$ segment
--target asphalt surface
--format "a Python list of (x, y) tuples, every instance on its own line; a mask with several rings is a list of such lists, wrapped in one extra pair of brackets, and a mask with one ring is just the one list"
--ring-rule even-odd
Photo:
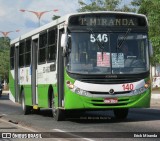
[[(39, 113), (33, 113), (29, 115), (23, 115), (20, 105), (12, 102), (8, 99), (8, 95), (4, 94), (0, 99), (0, 123), (4, 124), (0, 124), (0, 131), (15, 131), (19, 132), (19, 130), (25, 132), (27, 129), (27, 132), (52, 132), (61, 133), (67, 132), (67, 134), (71, 134), (71, 137), (75, 137), (72, 140), (88, 140), (92, 141), (93, 140), (106, 140), (104, 137), (108, 135), (113, 136), (120, 132), (117, 136), (117, 138), (107, 138), (107, 140), (131, 140), (135, 140), (135, 138), (121, 138), (129, 135), (134, 136), (135, 133), (140, 134), (146, 132), (151, 132), (155, 134), (158, 134), (160, 130), (160, 99), (152, 99), (151, 104), (151, 108), (147, 109), (143, 108), (144, 109), (131, 109), (127, 119), (123, 121), (120, 121), (115, 119), (112, 111), (88, 112), (79, 116), (75, 116), (69, 117), (64, 121), (58, 122), (53, 120), (51, 110), (45, 109), (41, 109)], [(58, 136), (58, 140), (71, 140), (64, 135), (65, 137), (62, 139)], [(11, 128), (9, 125), (8, 127), (7, 122), (15, 125)], [(143, 138), (146, 140), (150, 140), (150, 138)], [(158, 138), (152, 138), (153, 140), (158, 140)], [(142, 139), (140, 138), (136, 138), (136, 139)], [(6, 125), (6, 130), (5, 127), (4, 125)], [(105, 134), (101, 133), (105, 132)], [(6, 123), (3, 123), (5, 121)], [(16, 126), (19, 125), (19, 127)]]

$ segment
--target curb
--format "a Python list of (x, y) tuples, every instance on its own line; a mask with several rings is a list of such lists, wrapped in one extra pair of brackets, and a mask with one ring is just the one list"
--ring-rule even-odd
[(151, 99), (160, 99), (160, 94), (151, 94)]

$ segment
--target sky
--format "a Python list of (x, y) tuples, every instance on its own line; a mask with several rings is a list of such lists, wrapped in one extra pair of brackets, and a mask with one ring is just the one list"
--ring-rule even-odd
[[(20, 12), (20, 9), (30, 10), (39, 12), (49, 10), (59, 9), (58, 10), (57, 12), (51, 11), (53, 12), (49, 12), (43, 15), (41, 19), (41, 26), (48, 23), (52, 21), (53, 14), (61, 16), (71, 13), (76, 13), (78, 8), (79, 8), (78, 1), (79, 0), (0, 0), (0, 31), (6, 32), (9, 31), (14, 31), (8, 34), (8, 36), (12, 39), (17, 38), (17, 37), (26, 33), (38, 27), (39, 25), (38, 18), (33, 13), (27, 12)], [(122, 4), (126, 4), (131, 0), (122, 0)], [(15, 32), (16, 30), (20, 30), (19, 32)], [(0, 37), (3, 36), (0, 32)], [(88, 0), (83, 0), (86, 1)]]

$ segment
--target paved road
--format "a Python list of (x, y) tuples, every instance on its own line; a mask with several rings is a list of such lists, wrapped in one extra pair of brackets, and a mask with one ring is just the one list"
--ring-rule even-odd
[[(105, 133), (105, 135), (98, 134), (98, 132), (109, 132), (108, 134), (113, 135), (112, 132), (124, 132), (119, 135), (116, 136), (120, 137), (124, 137), (130, 134), (126, 132), (132, 132), (131, 136), (133, 136), (135, 132), (139, 133), (144, 132), (152, 132), (156, 134), (160, 131), (160, 104), (159, 100), (152, 100), (151, 105), (152, 105), (150, 109), (134, 109), (130, 110), (130, 112), (128, 116), (128, 119), (124, 121), (117, 121), (114, 117), (112, 111), (91, 112), (87, 112), (83, 115), (79, 117), (66, 119), (66, 121), (57, 122), (53, 120), (51, 110), (43, 109), (37, 114), (38, 113), (33, 113), (29, 115), (24, 116), (21, 111), (21, 108), (19, 104), (12, 103), (12, 102), (8, 100), (8, 96), (7, 95), (3, 95), (0, 100), (0, 119), (14, 123), (35, 131), (46, 132), (69, 132), (72, 134), (71, 135), (75, 134), (70, 132), (79, 132), (75, 135), (77, 135), (81, 137), (85, 140), (101, 140), (99, 139), (95, 139), (95, 137), (99, 138), (108, 135)], [(87, 134), (82, 132), (84, 132), (91, 132)], [(132, 138), (128, 140), (134, 140), (136, 139)], [(116, 138), (114, 138), (110, 140), (116, 140)], [(91, 136), (95, 136), (92, 139)], [(144, 140), (149, 140), (149, 138), (148, 138)], [(154, 138), (155, 141), (158, 138)], [(124, 140), (126, 139), (122, 139), (120, 140)], [(103, 140), (105, 139), (100, 139)]]

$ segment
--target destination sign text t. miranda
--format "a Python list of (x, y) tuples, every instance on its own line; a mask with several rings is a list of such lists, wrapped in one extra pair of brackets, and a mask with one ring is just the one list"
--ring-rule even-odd
[(144, 18), (140, 17), (122, 15), (120, 16), (114, 15), (116, 16), (112, 15), (113, 16), (105, 15), (79, 15), (71, 17), (69, 21), (69, 25), (74, 26), (128, 26), (132, 27), (137, 26), (144, 26), (146, 25), (145, 20)]
[(136, 26), (137, 24), (136, 20), (134, 19), (124, 19), (126, 18), (122, 19), (124, 18), (120, 19), (116, 19), (108, 18), (110, 19), (104, 18), (81, 18), (80, 21), (80, 25), (95, 26), (99, 26), (97, 25), (102, 26)]

